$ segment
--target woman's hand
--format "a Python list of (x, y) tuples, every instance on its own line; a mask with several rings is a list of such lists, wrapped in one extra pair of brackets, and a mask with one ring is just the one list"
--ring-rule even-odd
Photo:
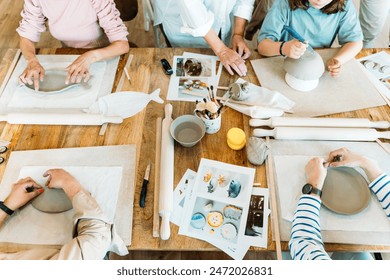
[(65, 84), (74, 83), (80, 83), (83, 79), (84, 77), (84, 82), (88, 81), (90, 77), (89, 70), (91, 64), (96, 61), (95, 51), (93, 50), (85, 53), (81, 55), (70, 65), (66, 68), (67, 72), (66, 81), (65, 79)]
[(216, 54), (219, 58), (221, 62), (227, 70), (229, 74), (234, 75), (233, 69), (239, 76), (246, 76), (247, 72), (247, 68), (243, 59), (238, 53), (224, 45)]
[(79, 192), (82, 188), (79, 182), (69, 173), (63, 169), (48, 169), (43, 175), (44, 177), (48, 177), (48, 178), (45, 184), (48, 188), (62, 188), (68, 196), (68, 197), (72, 199), (75, 194)]
[[(12, 185), (11, 193), (8, 196), (4, 201), (5, 205), (12, 210), (16, 210), (21, 207), (44, 191), (44, 189), (39, 185), (32, 179), (32, 178), (28, 177), (27, 178), (21, 179), (19, 181)], [(32, 187), (32, 191), (28, 192), (25, 188)]]
[(233, 51), (236, 51), (240, 57), (245, 60), (246, 59), (250, 57), (251, 53), (251, 52), (244, 39), (242, 35), (238, 34), (234, 34), (232, 37), (232, 47)]
[(327, 173), (327, 164), (323, 158), (315, 157), (310, 160), (307, 164), (305, 168), (306, 174), (307, 183), (311, 184), (314, 187), (320, 190), (322, 189)]
[(45, 76), (45, 71), (41, 64), (39, 63), (38, 59), (34, 58), (35, 59), (32, 59), (27, 62), (27, 66), (26, 68), (19, 77), (19, 83), (24, 84), (34, 85), (34, 88), (37, 92), (39, 89), (39, 84), (40, 80), (42, 82)]

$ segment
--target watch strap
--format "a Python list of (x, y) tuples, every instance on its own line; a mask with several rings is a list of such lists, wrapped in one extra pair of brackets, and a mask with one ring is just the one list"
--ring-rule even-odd
[(5, 205), (4, 205), (3, 201), (0, 201), (0, 209), (4, 211), (6, 214), (11, 215), (15, 212), (9, 208)]

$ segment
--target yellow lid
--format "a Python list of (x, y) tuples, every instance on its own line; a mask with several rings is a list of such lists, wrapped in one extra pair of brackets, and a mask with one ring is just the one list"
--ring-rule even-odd
[(227, 136), (227, 143), (230, 148), (234, 150), (240, 150), (245, 146), (246, 142), (246, 138), (245, 134), (243, 130), (239, 128), (232, 128), (228, 131)]

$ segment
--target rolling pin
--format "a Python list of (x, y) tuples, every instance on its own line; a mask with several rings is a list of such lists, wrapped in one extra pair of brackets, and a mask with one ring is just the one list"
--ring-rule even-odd
[(118, 124), (123, 122), (123, 119), (120, 117), (109, 117), (98, 114), (77, 113), (73, 114), (65, 113), (61, 114), (49, 113), (24, 113), (11, 113), (0, 115), (0, 122), (5, 121), (11, 124), (30, 124), (53, 125), (101, 125), (105, 123), (114, 123)]
[(274, 139), (295, 140), (324, 140), (347, 141), (376, 141), (376, 139), (381, 138), (390, 139), (390, 131), (384, 132), (379, 132), (374, 129), (366, 128), (327, 128), (305, 127), (277, 127), (271, 130), (261, 129), (254, 129), (253, 135), (257, 137), (263, 137), (268, 136), (276, 138)]
[(265, 126), (272, 127), (272, 128), (281, 126), (286, 127), (298, 126), (299, 127), (338, 127), (371, 128), (375, 128), (386, 129), (390, 127), (390, 122), (386, 121), (371, 121), (367, 119), (361, 118), (310, 118), (288, 117), (273, 117), (264, 120), (260, 119), (251, 119), (248, 124), (253, 127)]
[(159, 208), (159, 214), (161, 218), (160, 236), (162, 240), (168, 240), (170, 237), (170, 216), (173, 209), (173, 196), (174, 174), (174, 141), (170, 133), (170, 126), (172, 122), (172, 104), (165, 104), (165, 117), (162, 122), (161, 139), (160, 176), (160, 185)]

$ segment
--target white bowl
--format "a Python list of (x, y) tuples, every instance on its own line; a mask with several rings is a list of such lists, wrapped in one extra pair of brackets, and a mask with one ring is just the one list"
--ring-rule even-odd
[(171, 124), (170, 129), (171, 136), (180, 144), (185, 147), (191, 147), (195, 145), (202, 139), (205, 134), (206, 129), (204, 124), (199, 118), (192, 115), (182, 115), (174, 120)]

